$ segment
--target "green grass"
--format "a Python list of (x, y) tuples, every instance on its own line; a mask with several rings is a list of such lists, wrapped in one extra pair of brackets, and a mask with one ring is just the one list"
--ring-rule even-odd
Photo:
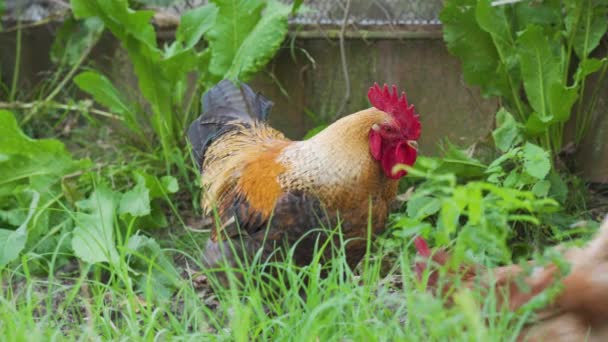
[[(204, 233), (181, 232), (166, 243), (165, 252), (173, 257), (180, 272), (173, 275), (150, 259), (143, 279), (151, 280), (135, 284), (127, 271), (132, 264), (125, 257), (114, 267), (102, 265), (96, 268), (72, 262), (58, 271), (53, 263), (57, 258), (50, 256), (47, 266), (51, 271), (48, 276), (37, 276), (30, 273), (27, 266), (36, 260), (36, 256), (24, 255), (20, 264), (1, 273), (2, 293), (0, 297), (0, 339), (4, 341), (35, 340), (222, 340), (349, 341), (510, 340), (516, 335), (522, 318), (513, 314), (495, 312), (492, 295), (480, 300), (486, 306), (480, 311), (472, 301), (480, 299), (479, 293), (463, 293), (453, 308), (446, 308), (443, 302), (426, 292), (412, 271), (412, 254), (405, 244), (396, 251), (393, 247), (390, 269), (381, 256), (389, 253), (385, 250), (376, 250), (354, 273), (347, 267), (343, 254), (339, 251), (330, 265), (326, 265), (327, 277), (320, 277), (322, 266), (315, 263), (302, 269), (288, 262), (272, 264), (279, 271), (273, 277), (264, 270), (265, 263), (259, 260), (234, 271), (246, 275), (241, 285), (220, 286), (211, 270), (203, 270), (199, 262), (201, 246), (206, 237)], [(162, 272), (171, 277), (176, 289), (166, 297), (152, 278)]]

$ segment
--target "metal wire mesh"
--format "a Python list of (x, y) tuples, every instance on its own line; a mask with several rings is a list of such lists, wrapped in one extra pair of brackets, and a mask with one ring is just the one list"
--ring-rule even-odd
[(4, 12), (1, 19), (8, 20), (15, 20), (19, 19), (26, 22), (33, 22), (45, 20), (48, 17), (59, 11), (69, 8), (69, 1), (57, 0), (5, 0), (4, 5)]
[[(361, 27), (396, 25), (412, 25), (439, 24), (439, 13), (443, 5), (443, 0), (306, 0), (298, 14), (290, 18), (290, 23), (296, 25), (337, 26), (341, 25), (344, 19), (347, 1), (350, 1), (350, 9), (347, 23), (350, 29)], [(6, 9), (5, 18), (20, 19), (26, 21), (36, 21), (41, 20), (58, 10), (65, 10), (69, 3), (67, 0), (5, 0)], [(160, 8), (173, 14), (178, 15), (190, 9), (198, 7), (208, 3), (208, 0), (147, 0), (142, 2), (152, 4), (154, 8)], [(294, 0), (280, 0), (286, 3), (292, 3)], [(166, 2), (171, 4), (165, 6)]]
[[(406, 24), (421, 24), (438, 23), (438, 17), (442, 4), (442, 0), (373, 0), (371, 1), (352, 1), (350, 5), (350, 10), (348, 23), (360, 26), (383, 26), (389, 24), (395, 25)], [(295, 24), (339, 25), (343, 22), (346, 5), (346, 0), (335, 0), (331, 1), (315, 0), (311, 0), (305, 3), (307, 7), (312, 10), (303, 12), (292, 19)]]
[[(443, 0), (351, 0), (348, 24), (358, 26), (410, 25), (425, 24), (439, 24), (439, 13), (443, 4)], [(347, 2), (349, 0), (308, 0), (304, 2), (302, 10), (295, 16), (289, 19), (291, 24), (315, 25), (341, 25), (343, 21)], [(178, 0), (168, 8), (176, 14), (180, 14), (189, 9), (206, 4), (208, 0)], [(286, 3), (293, 3), (289, 0), (282, 0)]]

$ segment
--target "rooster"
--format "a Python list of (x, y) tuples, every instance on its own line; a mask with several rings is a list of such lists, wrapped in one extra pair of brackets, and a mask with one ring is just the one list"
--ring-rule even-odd
[[(529, 276), (521, 265), (509, 265), (488, 270), (480, 266), (464, 266), (456, 273), (461, 279), (461, 286), (468, 288), (481, 285), (484, 292), (488, 291), (490, 286), (494, 286), (498, 305), (515, 311), (557, 282), (563, 288), (548, 306), (536, 311), (537, 319), (527, 324), (520, 334), (518, 340), (525, 341), (608, 341), (608, 216), (595, 238), (582, 248), (567, 248), (562, 246), (555, 247), (570, 264), (570, 272), (566, 275), (560, 274), (560, 268), (553, 264), (546, 266), (535, 266), (533, 262), (528, 262), (533, 271)], [(419, 254), (425, 260), (415, 265), (419, 278), (427, 266), (428, 260), (432, 260), (435, 266), (449, 263), (449, 254), (442, 250), (432, 253), (423, 238), (416, 238), (415, 244)], [(438, 288), (438, 275), (436, 271), (431, 271), (427, 285), (437, 293), (447, 296), (447, 304), (451, 303), (451, 290), (450, 277), (455, 277), (454, 273), (448, 273), (446, 284)], [(526, 289), (519, 287), (522, 279)]]
[(293, 142), (264, 122), (272, 106), (271, 102), (245, 84), (236, 85), (225, 79), (203, 96), (204, 113), (190, 125), (188, 136), (200, 172), (203, 191), (201, 202), (204, 212), (209, 215), (216, 214), (219, 221), (212, 233), (204, 251), (203, 264), (209, 268), (237, 266), (237, 259), (250, 258), (260, 251), (264, 260), (289, 247), (296, 246), (293, 256), (296, 265), (305, 265), (311, 262), (316, 244), (327, 240), (319, 239), (318, 228), (341, 227), (342, 237), (332, 237), (336, 241), (345, 241), (345, 251), (348, 264), (354, 268), (364, 254), (369, 221), (373, 235), (381, 232), (385, 225), (391, 201), (395, 199), (399, 179), (407, 174), (405, 170), (395, 170), (396, 164), (413, 165), (417, 157), (417, 140), (420, 134), (421, 126), (413, 105), (408, 105), (404, 92), (400, 97), (395, 86), (381, 88), (377, 84), (369, 90), (368, 97), (373, 107), (345, 116), (308, 140)]

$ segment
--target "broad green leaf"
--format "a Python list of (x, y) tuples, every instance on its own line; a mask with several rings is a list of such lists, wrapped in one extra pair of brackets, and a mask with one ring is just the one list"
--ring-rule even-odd
[(551, 187), (551, 182), (548, 180), (540, 180), (533, 186), (531, 191), (538, 197), (545, 197), (548, 195), (550, 187)]
[(157, 66), (163, 73), (170, 84), (176, 84), (183, 79), (186, 74), (197, 67), (197, 56), (194, 50), (190, 49), (181, 51), (165, 58), (159, 60)]
[(551, 122), (554, 118), (551, 101), (556, 99), (551, 96), (557, 94), (565, 88), (561, 85), (562, 75), (561, 76), (562, 67), (560, 57), (554, 53), (558, 51), (556, 42), (548, 39), (540, 26), (533, 25), (529, 25), (525, 31), (518, 36), (519, 52), (522, 77), (526, 94), (529, 102), (541, 121), (545, 123)]
[(532, 137), (537, 136), (547, 131), (549, 125), (543, 122), (542, 122), (539, 116), (536, 112), (530, 114), (524, 126), (526, 134)]
[[(166, 76), (164, 71), (159, 66), (161, 62), (161, 53), (159, 50), (150, 48), (143, 44), (139, 44), (134, 41), (130, 41), (128, 51), (129, 57), (133, 64), (135, 72), (138, 77), (138, 82), (139, 88), (143, 96), (148, 100), (151, 105), (155, 115), (161, 117), (162, 113), (172, 113), (171, 106), (172, 85)], [(160, 127), (155, 127), (158, 135)], [(174, 79), (180, 75), (173, 75)], [(171, 121), (165, 120), (168, 125)]]
[(162, 201), (159, 200), (179, 190), (178, 180), (171, 176), (163, 176), (160, 179), (143, 171), (137, 170), (134, 175), (137, 185), (132, 189), (122, 195), (119, 208), (119, 213), (123, 214), (127, 213), (134, 217), (138, 217), (137, 223), (137, 227), (148, 230), (150, 229), (166, 227), (168, 222), (161, 205)]
[[(75, 161), (60, 141), (52, 139), (41, 139), (35, 140), (28, 137), (21, 131), (13, 114), (7, 111), (0, 111), (0, 165), (0, 208), (11, 211), (15, 208), (24, 208), (30, 203), (24, 190), (35, 191), (40, 194), (40, 210), (28, 225), (27, 238), (29, 242), (36, 241), (51, 228), (52, 220), (59, 221), (66, 220), (65, 211), (59, 210), (55, 204), (62, 196), (62, 180), (64, 175), (89, 167), (91, 161), (85, 160)], [(12, 237), (24, 237), (15, 232)], [(41, 244), (37, 244), (36, 251), (40, 250)]]
[(89, 1), (85, 0), (71, 0), (70, 2), (72, 11), (75, 17), (79, 19), (91, 17), (96, 15), (96, 10), (93, 3)]
[(479, 187), (473, 186), (469, 186), (468, 189), (467, 195), (469, 218), (471, 224), (475, 225), (479, 224), (482, 219), (483, 213), (483, 200), (481, 190)]
[(51, 48), (51, 60), (55, 63), (59, 63), (63, 62), (69, 65), (73, 65), (79, 61), (85, 52), (97, 43), (104, 29), (104, 24), (98, 17), (90, 17), (83, 20), (76, 20), (71, 17), (67, 17), (63, 22), (62, 26), (57, 32)]
[(446, 143), (441, 145), (442, 156), (439, 160), (439, 164), (434, 171), (440, 174), (453, 174), (458, 177), (464, 179), (474, 179), (483, 176), (486, 170), (487, 166), (483, 164), (478, 160), (469, 155), (467, 151), (462, 149), (447, 141)]
[(102, 75), (94, 71), (86, 71), (81, 73), (74, 78), (74, 81), (80, 89), (90, 94), (95, 100), (115, 113), (122, 114), (129, 112), (130, 110), (129, 106), (124, 102), (119, 92), (113, 85), (109, 79)]
[(0, 167), (0, 197), (11, 194), (16, 186), (29, 184), (31, 188), (42, 194), (48, 193), (51, 185), (59, 183), (62, 175), (87, 167), (91, 163), (86, 160), (74, 161), (61, 142), (53, 139), (41, 139), (35, 140), (28, 137), (21, 131), (14, 116), (11, 112), (0, 110)]
[(217, 16), (218, 7), (211, 3), (206, 5), (195, 8), (184, 13), (181, 17), (179, 26), (176, 32), (176, 41), (181, 42), (184, 49), (189, 49), (195, 46), (201, 39), (204, 34), (212, 28)]
[(603, 59), (590, 58), (583, 60), (578, 66), (577, 70), (575, 74), (575, 79), (576, 85), (583, 80), (589, 75), (594, 73), (600, 69), (605, 63), (608, 63), (608, 57), (601, 58)]
[(544, 179), (547, 175), (551, 169), (551, 163), (549, 155), (547, 151), (536, 145), (531, 143), (526, 143), (522, 149), (523, 153), (524, 163), (524, 171), (528, 174), (540, 180)]
[(549, 175), (548, 179), (551, 184), (549, 193), (550, 197), (556, 199), (558, 202), (563, 203), (566, 201), (568, 194), (568, 186), (562, 178), (556, 171), (552, 170)]
[[(86, 9), (76, 16), (82, 17), (97, 16), (103, 21), (105, 25), (122, 43), (126, 49), (138, 79), (139, 87), (143, 95), (150, 103), (156, 116), (169, 115), (165, 118), (171, 119), (171, 97), (174, 85), (167, 80), (167, 73), (160, 67), (162, 53), (157, 47), (155, 31), (151, 23), (151, 19), (154, 13), (150, 11), (134, 11), (128, 8), (128, 0), (114, 0), (110, 1), (94, 0), (72, 0), (72, 6)], [(173, 133), (174, 128), (172, 120), (166, 120), (162, 122), (155, 122), (155, 128), (158, 134), (163, 134), (159, 131), (163, 129)], [(170, 75), (175, 79), (181, 75)]]
[(521, 179), (523, 175), (517, 172), (510, 172), (507, 176), (502, 183), (502, 186), (510, 188), (515, 188), (518, 184), (522, 183)]
[(14, 260), (18, 257), (20, 252), (24, 249), (27, 239), (27, 232), (25, 226), (23, 226), (16, 230), (0, 229), (0, 269), (1, 269), (10, 262)]
[(114, 228), (118, 195), (104, 185), (99, 185), (95, 191), (85, 200), (76, 203), (79, 210), (75, 215), (76, 227), (73, 232), (72, 247), (76, 256), (88, 263), (92, 263), (107, 262), (115, 265), (118, 261), (118, 255), (115, 244), (114, 235)]
[(606, 34), (608, 27), (608, 1), (602, 0), (565, 0), (565, 19), (566, 33), (568, 37), (572, 37), (572, 42), (575, 52), (579, 58), (584, 59), (599, 45), (602, 37)]
[[(490, 0), (482, 0), (477, 3), (475, 15), (478, 23), (481, 29), (487, 32), (491, 35), (501, 61), (511, 75), (512, 78), (517, 76), (515, 69), (517, 63), (515, 43), (510, 26), (510, 20), (505, 13), (506, 6), (492, 6)], [(499, 65), (500, 69), (504, 67)], [(519, 82), (515, 80), (513, 83)]]
[(179, 186), (178, 182), (176, 178), (172, 176), (164, 176), (162, 177), (161, 178), (161, 183), (165, 192), (169, 194), (175, 193), (179, 190)]
[(212, 55), (211, 53), (211, 49), (207, 48), (202, 52), (197, 54), (197, 68), (199, 72), (199, 79), (203, 80), (210, 79), (211, 75), (209, 71), (209, 67)]
[(17, 258), (20, 252), (24, 249), (27, 239), (28, 232), (27, 231), (28, 226), (38, 207), (40, 196), (38, 192), (31, 190), (25, 190), (31, 194), (31, 201), (29, 207), (27, 216), (16, 230), (0, 229), (0, 269)]
[(52, 139), (41, 139), (35, 140), (28, 137), (21, 131), (13, 114), (10, 111), (0, 110), (0, 122), (3, 122), (0, 126), (0, 151), (3, 155), (2, 160), (5, 162), (11, 159), (11, 155), (20, 155), (24, 157), (36, 158), (44, 154), (53, 153), (61, 153), (65, 152), (64, 146), (60, 141)]
[(413, 219), (405, 215), (399, 215), (394, 217), (393, 226), (398, 229), (394, 229), (394, 235), (398, 237), (405, 238), (410, 238), (416, 235), (424, 235), (433, 229), (432, 225), (426, 222), (422, 222), (418, 220)]
[(533, 1), (519, 1), (510, 8), (513, 10), (513, 18), (512, 22), (513, 28), (513, 32), (518, 32), (524, 30), (530, 24), (535, 24), (549, 30), (556, 31), (561, 28), (563, 18), (562, 9), (562, 0), (542, 0), (542, 5)]
[(72, 6), (85, 9), (81, 14), (77, 9), (74, 13), (78, 16), (83, 18), (95, 16), (99, 17), (110, 30), (124, 43), (128, 44), (128, 37), (130, 36), (152, 48), (156, 48), (156, 37), (154, 29), (151, 23), (151, 19), (155, 12), (142, 10), (134, 11), (128, 8), (128, 0), (72, 0)]
[(440, 16), (443, 26), (443, 35), (449, 51), (461, 60), (464, 78), (468, 83), (479, 86), (485, 96), (495, 95), (509, 97), (510, 89), (508, 84), (506, 71), (500, 66), (498, 53), (490, 35), (479, 27), (475, 17), (477, 0), (453, 0), (446, 2)]
[(168, 300), (178, 285), (175, 280), (180, 278), (179, 274), (168, 257), (164, 253), (158, 243), (152, 238), (139, 235), (135, 235), (130, 237), (127, 243), (128, 253), (131, 255), (130, 262), (131, 269), (136, 272), (135, 276), (139, 289), (149, 294), (155, 299)]
[(223, 78), (233, 63), (233, 60), (242, 44), (261, 18), (261, 13), (264, 7), (264, 1), (258, 0), (214, 0), (213, 2), (219, 9), (215, 23), (206, 36), (212, 53), (211, 59), (209, 67), (209, 71), (219, 79)]
[(159, 179), (157, 177), (140, 170), (135, 172), (135, 178), (139, 181), (140, 178), (145, 181), (145, 186), (149, 191), (149, 196), (150, 200), (164, 197), (167, 194), (171, 194), (176, 192), (180, 189), (176, 178), (172, 176), (164, 176)]
[(303, 0), (294, 0), (293, 2), (293, 6), (291, 10), (291, 14), (294, 15), (299, 11), (301, 6), (302, 6), (303, 2)]
[(459, 219), (462, 211), (460, 206), (455, 203), (455, 201), (448, 199), (442, 201), (440, 215), (438, 225), (439, 230), (444, 233), (440, 235), (444, 237), (442, 241), (436, 241), (439, 243), (449, 243), (449, 236), (455, 232), (457, 228)]
[(256, 24), (251, 31), (242, 42), (235, 54), (231, 65), (226, 74), (226, 78), (248, 81), (254, 73), (264, 67), (276, 52), (287, 34), (288, 28), (287, 17), (291, 10), (291, 7), (278, 1), (270, 0), (267, 4), (262, 17)]
[(429, 173), (434, 170), (441, 165), (441, 162), (439, 158), (429, 157), (423, 156), (419, 156), (416, 161), (414, 168), (419, 171), (423, 173)]
[(556, 82), (557, 83), (552, 83), (549, 89), (549, 108), (556, 122), (565, 122), (569, 120), (572, 107), (578, 98), (578, 89), (575, 87), (566, 87), (561, 84)]
[(497, 171), (494, 169), (499, 169), (501, 164), (505, 163), (506, 161), (515, 159), (520, 151), (521, 149), (520, 147), (516, 147), (508, 150), (500, 156), (493, 161), (488, 167), (488, 173), (491, 173)]
[(503, 108), (501, 108), (496, 115), (496, 124), (497, 128), (492, 132), (493, 139), (496, 146), (500, 151), (505, 152), (514, 146), (520, 143), (523, 139), (519, 125), (510, 113)]
[(422, 219), (438, 212), (441, 207), (441, 201), (436, 198), (425, 196), (417, 196), (410, 199), (407, 203), (407, 212), (408, 216), (417, 219)]
[[(276, 50), (277, 32), (282, 32), (281, 41), (286, 32), (276, 19), (278, 11), (279, 5), (260, 0), (215, 0), (212, 4), (197, 8), (184, 14), (176, 34), (176, 42), (163, 50), (158, 48), (156, 35), (150, 20), (154, 12), (130, 9), (128, 0), (72, 0), (72, 5), (78, 18), (99, 17), (108, 30), (119, 39), (126, 50), (134, 69), (142, 96), (148, 101), (151, 109), (150, 123), (160, 142), (165, 157), (172, 153), (171, 146), (175, 146), (181, 138), (184, 116), (179, 112), (186, 103), (187, 77), (190, 72), (197, 71), (202, 84), (209, 85), (218, 81), (232, 68), (232, 75), (243, 80), (260, 68)], [(204, 36), (209, 44), (203, 52), (197, 52), (193, 47)], [(256, 40), (249, 45), (254, 49), (239, 50), (247, 38)], [(269, 25), (277, 24), (273, 30), (269, 30)], [(252, 31), (259, 32), (257, 36), (252, 36)], [(135, 120), (128, 120), (132, 127)], [(257, 26), (260, 22), (267, 25)]]
[(119, 214), (123, 214), (127, 213), (135, 217), (140, 217), (148, 215), (151, 211), (150, 204), (150, 197), (148, 187), (147, 189), (145, 179), (141, 176), (137, 176), (137, 184), (130, 190), (121, 195), (119, 209)]
[(138, 218), (137, 222), (137, 226), (145, 230), (149, 230), (168, 227), (169, 223), (164, 213), (166, 209), (161, 206), (159, 201), (151, 200), (150, 207), (151, 211), (149, 215)]
[(3, 203), (6, 207), (12, 209), (6, 210), (0, 210), (0, 222), (9, 224), (16, 227), (20, 225), (25, 219), (27, 215), (22, 209), (16, 201), (8, 201)]

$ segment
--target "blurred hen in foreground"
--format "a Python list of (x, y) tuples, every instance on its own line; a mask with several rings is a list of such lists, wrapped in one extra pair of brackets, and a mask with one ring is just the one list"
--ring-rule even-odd
[[(420, 123), (412, 105), (408, 105), (405, 94), (399, 95), (395, 86), (382, 88), (376, 85), (369, 90), (368, 97), (373, 107), (343, 117), (307, 141), (291, 141), (264, 122), (273, 104), (261, 95), (255, 93), (245, 84), (236, 85), (225, 79), (206, 93), (203, 99), (204, 113), (190, 126), (188, 134), (201, 174), (203, 191), (202, 206), (209, 216), (216, 209), (220, 221), (212, 233), (204, 252), (204, 263), (209, 268), (236, 266), (237, 259), (251, 258), (258, 251), (262, 250), (262, 261), (285, 252), (284, 247), (296, 246), (294, 258), (297, 265), (310, 264), (316, 244), (325, 242), (328, 234), (315, 229), (321, 227), (332, 229), (339, 223), (343, 236), (332, 236), (335, 243), (345, 241), (346, 259), (352, 268), (360, 261), (366, 249), (366, 241), (369, 221), (373, 235), (382, 231), (385, 225), (390, 203), (396, 195), (399, 180), (407, 171), (393, 171), (398, 164), (413, 165), (417, 157), (417, 140), (420, 134)], [(324, 256), (329, 257), (331, 251), (327, 248)]]
[(485, 293), (490, 292), (492, 285), (499, 306), (505, 306), (514, 312), (552, 285), (561, 285), (562, 289), (549, 305), (537, 311), (536, 320), (527, 324), (519, 336), (519, 340), (534, 341), (608, 341), (608, 216), (596, 236), (583, 248), (566, 248), (562, 246), (555, 247), (570, 265), (570, 272), (565, 275), (560, 274), (558, 265), (539, 266), (529, 261), (533, 273), (528, 274), (521, 265), (511, 265), (489, 269), (478, 266), (465, 266), (447, 275), (443, 282), (439, 281), (439, 274), (434, 267), (449, 264), (450, 255), (442, 250), (432, 253), (423, 239), (417, 238), (415, 242), (417, 250), (423, 261), (416, 264), (416, 271), (421, 278), (430, 258), (432, 263), (427, 285), (435, 293), (447, 297), (448, 303), (452, 303), (452, 295), (456, 289), (455, 280), (460, 280), (460, 286), (467, 289), (481, 286)]

